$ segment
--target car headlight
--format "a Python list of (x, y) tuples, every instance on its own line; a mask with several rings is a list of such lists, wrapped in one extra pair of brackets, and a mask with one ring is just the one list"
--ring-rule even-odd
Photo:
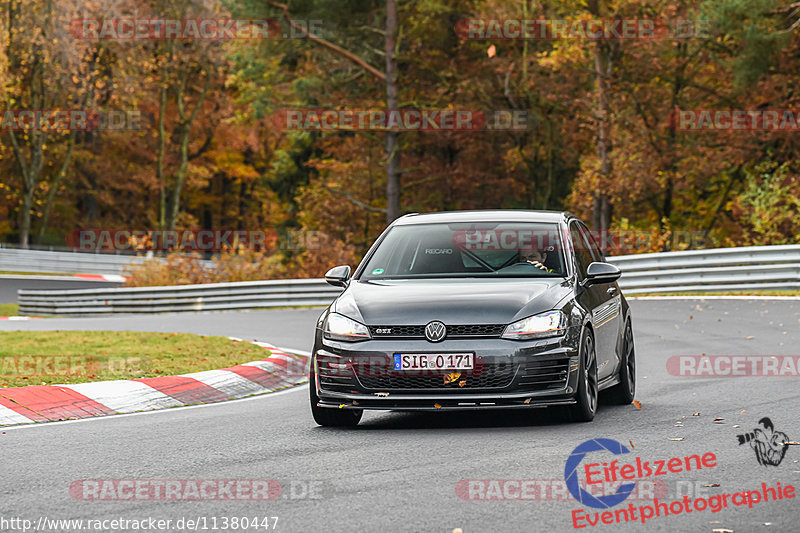
[(519, 340), (523, 340), (556, 336), (561, 335), (566, 331), (564, 317), (562, 311), (548, 311), (548, 312), (528, 317), (508, 325), (505, 329), (501, 338)]
[(323, 329), (325, 338), (329, 339), (345, 341), (356, 341), (369, 339), (370, 335), (367, 327), (360, 323), (337, 313), (330, 313), (327, 318)]

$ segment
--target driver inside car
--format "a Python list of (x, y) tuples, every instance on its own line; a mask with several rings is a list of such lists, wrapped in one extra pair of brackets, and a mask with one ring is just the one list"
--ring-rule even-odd
[(547, 272), (552, 273), (553, 269), (548, 269), (544, 264), (547, 258), (547, 254), (544, 252), (536, 250), (520, 250), (520, 262), (527, 263)]

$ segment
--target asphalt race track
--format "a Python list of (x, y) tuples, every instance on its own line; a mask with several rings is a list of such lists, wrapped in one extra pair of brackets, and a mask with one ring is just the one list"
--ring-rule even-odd
[[(279, 517), (276, 532), (450, 532), (459, 527), (466, 533), (572, 531), (574, 510), (604, 511), (583, 506), (568, 495), (507, 501), (472, 501), (458, 497), (460, 480), (537, 480), (563, 483), (565, 462), (574, 448), (588, 439), (604, 437), (635, 448), (619, 462), (648, 461), (715, 453), (716, 467), (661, 476), (668, 501), (761, 489), (761, 483), (800, 486), (800, 446), (789, 446), (779, 466), (760, 465), (750, 444), (739, 445), (737, 435), (752, 432), (764, 416), (793, 441), (800, 440), (800, 377), (691, 378), (669, 375), (665, 362), (672, 355), (800, 355), (800, 300), (641, 300), (632, 302), (637, 353), (640, 410), (632, 406), (602, 406), (592, 424), (567, 424), (543, 410), (457, 414), (366, 413), (360, 426), (353, 430), (322, 429), (312, 422), (305, 385), (286, 392), (214, 405), (4, 429), (0, 435), (0, 518), (49, 519), (205, 519), (209, 531), (214, 519)], [(79, 319), (52, 319), (0, 324), (0, 330), (91, 329), (196, 332), (268, 341), (282, 347), (309, 350), (318, 309)], [(233, 501), (80, 501), (69, 494), (70, 484), (81, 479), (273, 479), (282, 485), (282, 496), (273, 502)], [(584, 531), (761, 531), (798, 531), (800, 496), (779, 501), (652, 518), (645, 524), (599, 524)], [(648, 502), (634, 499), (610, 510), (643, 505)], [(595, 452), (598, 462), (613, 460), (610, 452)]]

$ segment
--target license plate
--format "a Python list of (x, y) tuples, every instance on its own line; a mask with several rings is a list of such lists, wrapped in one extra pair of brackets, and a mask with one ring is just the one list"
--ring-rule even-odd
[(474, 354), (470, 353), (446, 354), (406, 354), (394, 353), (394, 370), (402, 371), (407, 370), (470, 370), (474, 368)]

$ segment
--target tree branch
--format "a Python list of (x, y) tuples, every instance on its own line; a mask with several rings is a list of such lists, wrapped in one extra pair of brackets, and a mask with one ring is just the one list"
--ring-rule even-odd
[(351, 194), (347, 192), (322, 184), (322, 187), (328, 191), (344, 197), (352, 203), (357, 206), (370, 212), (386, 214), (386, 209), (382, 208), (377, 208), (363, 202), (357, 199)]
[(285, 19), (294, 29), (298, 31), (310, 40), (334, 52), (367, 71), (379, 80), (385, 81), (386, 77), (384, 73), (378, 70), (356, 55), (333, 43), (312, 34), (305, 28), (293, 21), (289, 16), (287, 4), (267, 0), (267, 4), (281, 10)]

